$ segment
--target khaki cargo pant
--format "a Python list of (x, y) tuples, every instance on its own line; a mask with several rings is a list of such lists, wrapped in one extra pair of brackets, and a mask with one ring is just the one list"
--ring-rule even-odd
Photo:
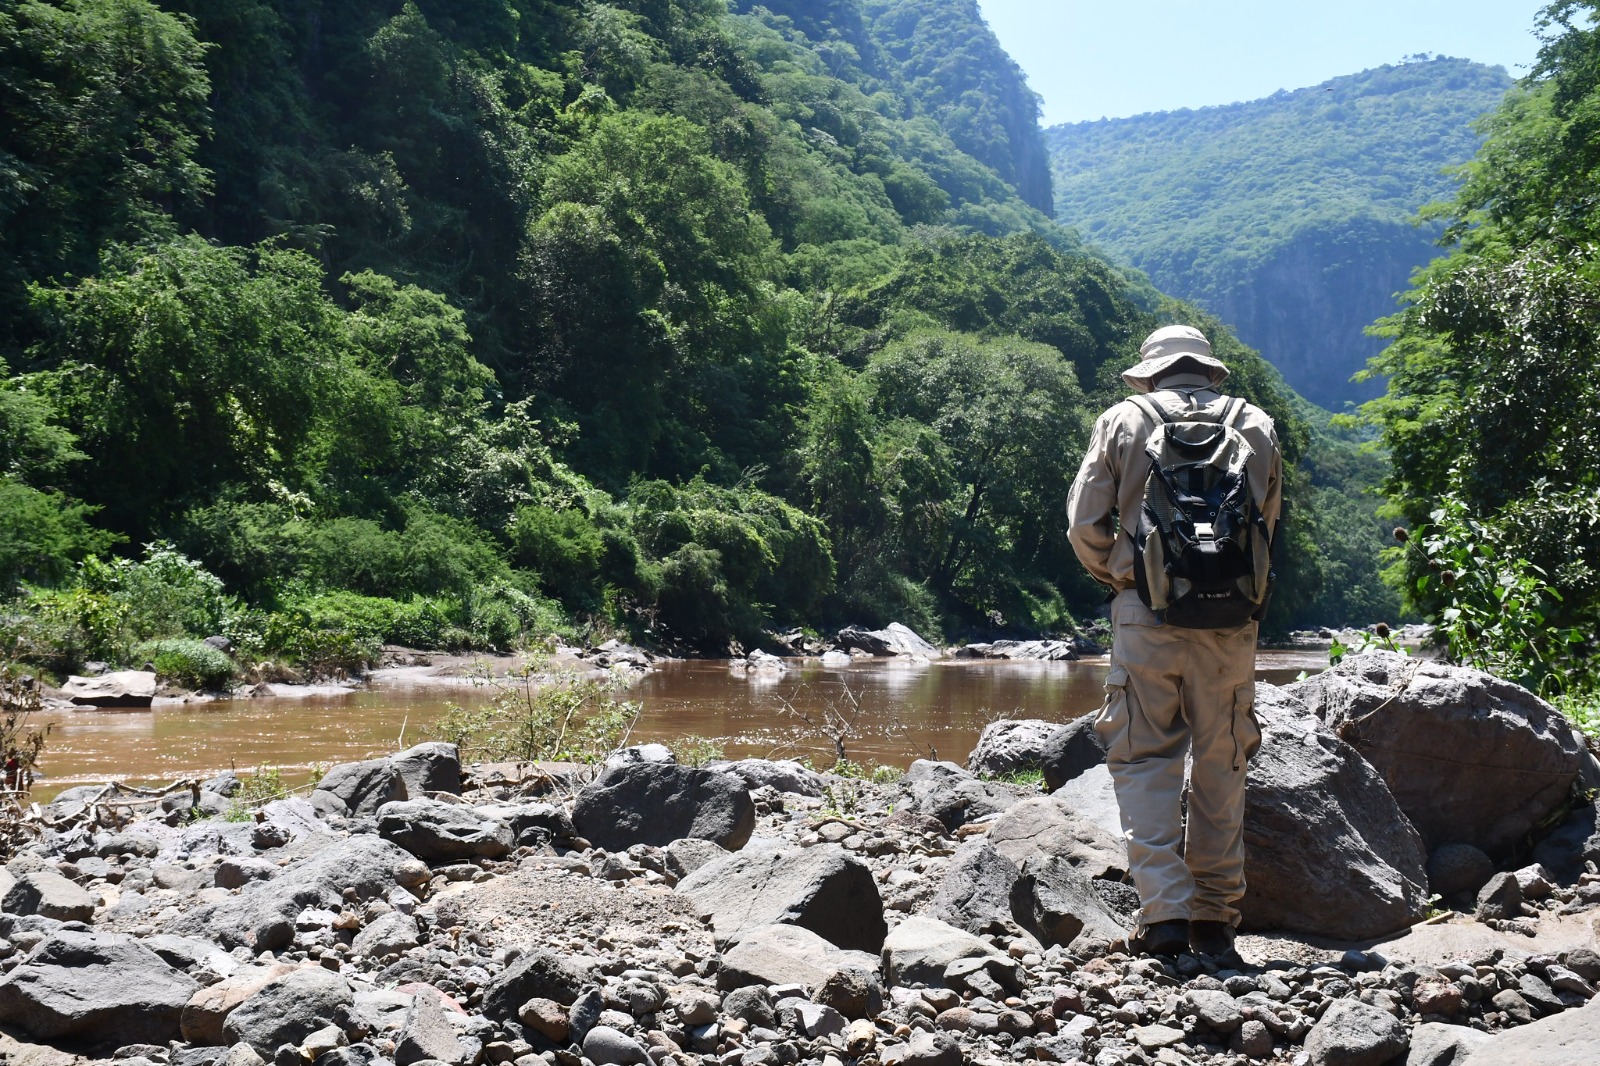
[[(1105, 746), (1118, 802), (1132, 879), (1141, 899), (1139, 931), (1156, 922), (1174, 919), (1220, 920), (1237, 926), (1245, 885), (1242, 829), (1247, 760), (1259, 746), (1261, 733), (1253, 711), (1256, 622), (1228, 630), (1195, 630), (1162, 625), (1131, 589), (1117, 594), (1112, 607), (1114, 641), (1105, 703), (1093, 727)], [(1187, 835), (1182, 816), (1186, 754), (1190, 756)]]

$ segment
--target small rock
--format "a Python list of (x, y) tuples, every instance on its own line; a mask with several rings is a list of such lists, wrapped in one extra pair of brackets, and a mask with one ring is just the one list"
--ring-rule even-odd
[(1231, 1049), (1252, 1059), (1264, 1060), (1272, 1057), (1274, 1050), (1274, 1040), (1272, 1032), (1263, 1022), (1253, 1019), (1244, 1021), (1228, 1043)]
[(1378, 1007), (1355, 1000), (1340, 1000), (1330, 1005), (1306, 1037), (1305, 1048), (1311, 1066), (1380, 1066), (1407, 1049), (1406, 1029), (1394, 1015)]
[(596, 1025), (583, 1039), (582, 1047), (584, 1056), (599, 1066), (645, 1066), (651, 1061), (644, 1047), (625, 1033), (607, 1025)]
[(1129, 1034), (1141, 1048), (1148, 1053), (1176, 1045), (1184, 1040), (1185, 1034), (1181, 1029), (1159, 1024), (1134, 1027)]
[(1244, 1019), (1242, 1010), (1237, 1000), (1225, 991), (1199, 989), (1187, 992), (1184, 997), (1194, 1009), (1199, 1020), (1216, 1032), (1225, 1035), (1230, 1034), (1239, 1029)]
[(535, 996), (522, 1005), (518, 1011), (518, 1018), (525, 1025), (558, 1044), (565, 1043), (568, 1035), (569, 1023), (568, 1013), (561, 1005), (551, 1000)]
[(1535, 1020), (1537, 1016), (1533, 1008), (1518, 991), (1510, 989), (1502, 989), (1491, 998), (1491, 1003), (1495, 1009), (1502, 1012), (1516, 1025), (1526, 1025)]
[(963, 1059), (960, 1044), (947, 1033), (916, 1032), (911, 1035), (907, 1043), (888, 1046), (880, 1052), (879, 1059), (882, 1066), (961, 1066)]
[(1521, 916), (1522, 892), (1520, 884), (1513, 873), (1505, 872), (1497, 874), (1486, 883), (1478, 895), (1475, 915), (1478, 921), (1501, 920), (1512, 920)]

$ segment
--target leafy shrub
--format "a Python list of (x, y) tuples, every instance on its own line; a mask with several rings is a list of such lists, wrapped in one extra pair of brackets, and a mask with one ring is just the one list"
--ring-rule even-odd
[(378, 641), (370, 636), (357, 633), (337, 624), (324, 629), (314, 623), (309, 612), (301, 608), (289, 608), (271, 613), (267, 618), (260, 641), (265, 652), (279, 655), (302, 666), (313, 676), (334, 677), (358, 674), (378, 662), (380, 647)]
[(367, 596), (347, 591), (332, 591), (291, 599), (286, 606), (304, 612), (310, 628), (328, 631), (342, 631), (374, 644), (385, 642), (392, 627), (399, 604), (386, 597)]
[(686, 736), (670, 742), (668, 746), (680, 764), (695, 767), (699, 767), (725, 758), (725, 747), (720, 739), (697, 736)]
[(504, 649), (523, 646), (546, 637), (558, 635), (570, 638), (575, 635), (559, 605), (552, 601), (528, 594), (506, 580), (497, 580), (477, 589), (467, 601), (466, 620), (471, 646)]
[(396, 604), (386, 636), (386, 642), (422, 649), (436, 649), (448, 646), (446, 638), (452, 627), (451, 617), (457, 610), (456, 605), (448, 601), (424, 597), (419, 597), (413, 600)]
[(1451, 492), (1431, 514), (1431, 524), (1406, 537), (1407, 547), (1423, 556), (1428, 569), (1416, 579), (1417, 596), (1437, 596), (1436, 632), (1450, 660), (1512, 680), (1548, 697), (1593, 680), (1593, 663), (1581, 657), (1582, 632), (1549, 624), (1546, 612), (1561, 599), (1539, 567), (1507, 550), (1493, 529), (1473, 516), (1459, 496)]
[(654, 607), (657, 621), (679, 637), (707, 649), (725, 646), (730, 638), (750, 638), (773, 621), (769, 605), (782, 604), (785, 611), (802, 616), (813, 610), (833, 588), (833, 558), (823, 524), (774, 496), (747, 485), (724, 489), (697, 477), (679, 488), (660, 481), (637, 484), (628, 497), (633, 507), (632, 530), (640, 547), (659, 564)]
[(94, 508), (70, 501), (60, 494), (40, 491), (0, 473), (0, 594), (9, 593), (19, 580), (58, 581), (70, 572), (73, 563), (97, 552), (104, 551), (118, 538), (90, 526), (87, 520)]
[(144, 643), (133, 649), (133, 661), (152, 663), (158, 678), (169, 680), (186, 688), (200, 690), (217, 690), (223, 688), (236, 672), (235, 663), (227, 654), (199, 640), (177, 638)]
[(168, 636), (208, 636), (220, 633), (229, 603), (222, 581), (165, 541), (146, 545), (144, 560), (87, 558), (80, 568), (81, 585), (90, 592), (105, 594), (123, 606), (126, 612), (123, 622), (124, 637), (130, 644)]
[(124, 636), (128, 606), (109, 595), (75, 587), (62, 590), (33, 590), (12, 604), (0, 621), (0, 637), (4, 642), (4, 654), (60, 676), (78, 671), (86, 661), (94, 659), (120, 661), (126, 658), (127, 645)]
[(463, 760), (556, 760), (589, 763), (599, 762), (624, 744), (643, 707), (638, 703), (615, 700), (612, 694), (625, 683), (619, 678), (595, 679), (568, 672), (540, 675), (531, 665), (512, 677), (479, 679), (497, 692), (488, 703), (474, 710), (456, 706), (427, 730), (429, 736), (459, 745)]
[(281, 772), (276, 766), (261, 766), (253, 774), (243, 779), (242, 786), (234, 795), (224, 817), (229, 822), (243, 822), (253, 820), (255, 809), (269, 802), (286, 797), (289, 793), (288, 787), (283, 780)]
[(480, 583), (505, 575), (508, 568), (487, 534), (470, 523), (418, 507), (411, 510), (402, 529), (388, 529), (371, 519), (344, 517), (316, 523), (296, 524), (295, 535), (299, 577), (313, 587), (350, 590), (367, 596), (403, 599), (415, 595), (447, 595), (463, 599)]
[(518, 509), (507, 532), (511, 545), (511, 558), (516, 565), (532, 570), (538, 575), (540, 586), (566, 603), (587, 603), (595, 598), (602, 560), (607, 549), (601, 532), (586, 514), (576, 509), (556, 510), (540, 506), (526, 506)]
[(311, 629), (329, 632), (344, 632), (373, 646), (394, 643), (422, 649), (452, 649), (483, 645), (482, 641), (474, 642), (469, 628), (463, 625), (468, 615), (460, 604), (450, 599), (419, 597), (403, 602), (384, 597), (368, 596), (346, 591), (330, 591), (294, 598), (287, 606), (305, 612)]

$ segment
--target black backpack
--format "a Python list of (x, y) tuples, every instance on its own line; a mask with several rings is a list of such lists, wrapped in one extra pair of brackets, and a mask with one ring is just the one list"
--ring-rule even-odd
[(1141, 599), (1164, 623), (1191, 629), (1233, 628), (1265, 613), (1272, 579), (1269, 532), (1245, 470), (1253, 450), (1234, 424), (1246, 406), (1242, 399), (1226, 397), (1217, 416), (1198, 409), (1174, 418), (1152, 399), (1138, 394), (1129, 399), (1158, 421), (1145, 449), (1150, 461), (1143, 504), (1134, 533), (1136, 588)]

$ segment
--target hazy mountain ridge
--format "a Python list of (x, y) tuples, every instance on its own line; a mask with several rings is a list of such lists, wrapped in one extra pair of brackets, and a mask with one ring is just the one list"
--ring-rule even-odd
[(1347, 380), (1382, 344), (1361, 334), (1369, 323), (1394, 309), (1394, 294), (1405, 288), (1411, 270), (1435, 257), (1434, 231), (1412, 224), (1419, 207), (1449, 195), (1456, 185), (1445, 169), (1471, 159), (1479, 140), (1470, 123), (1497, 104), (1512, 81), (1503, 69), (1447, 57), (1386, 66), (1247, 103), (1058, 126), (1048, 130), (1059, 220), (1146, 273), (1161, 290), (1195, 300), (1228, 322), (1283, 371), (1290, 384), (1314, 401), (1331, 406), (1377, 394), (1378, 385), (1354, 386)]

